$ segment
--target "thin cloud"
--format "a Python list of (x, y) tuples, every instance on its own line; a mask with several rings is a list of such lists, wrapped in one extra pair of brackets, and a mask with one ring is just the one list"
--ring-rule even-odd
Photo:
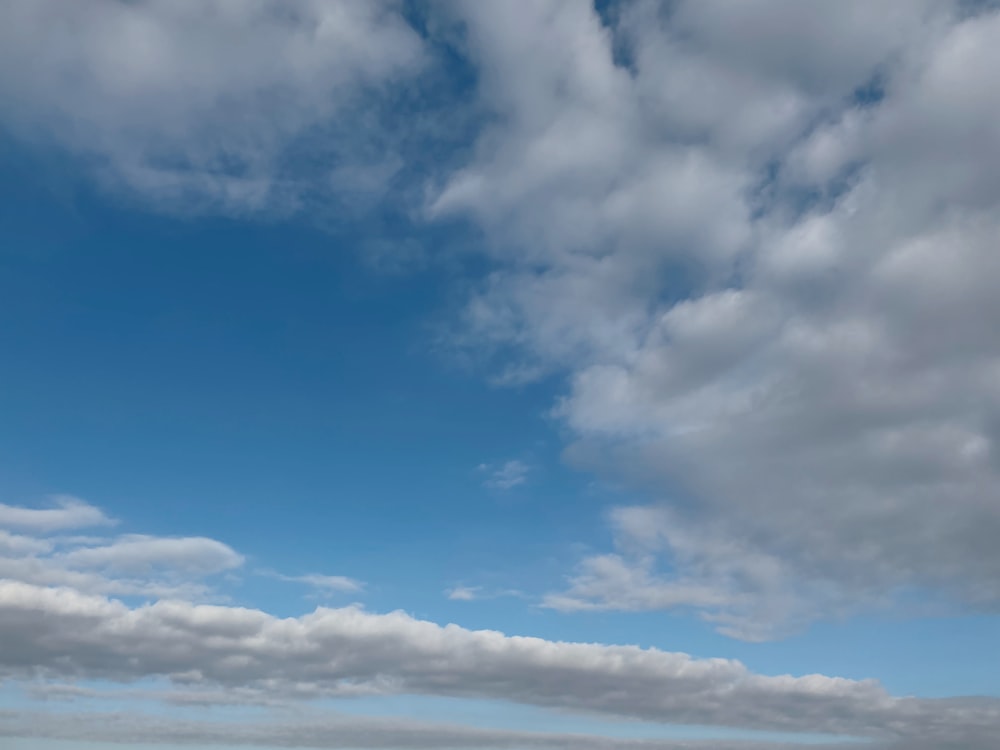
[(238, 569), (244, 564), (244, 557), (223, 542), (203, 537), (163, 537), (135, 534), (110, 537), (87, 535), (50, 535), (55, 530), (70, 530), (114, 523), (97, 507), (78, 499), (63, 497), (52, 510), (0, 504), (0, 525), (26, 530), (16, 534), (0, 528), (0, 577), (41, 586), (65, 586), (83, 592), (122, 596), (167, 597), (202, 600), (220, 596), (207, 581), (214, 576)]
[(487, 473), (488, 477), (484, 480), (483, 485), (489, 489), (505, 491), (523, 484), (527, 481), (530, 468), (525, 462), (515, 459), (507, 461), (498, 467), (487, 464), (481, 464), (477, 467), (479, 471)]
[(270, 571), (262, 571), (262, 574), (279, 580), (306, 585), (318, 591), (326, 594), (359, 592), (363, 590), (366, 585), (361, 581), (345, 576), (316, 574), (288, 575)]
[[(241, 216), (287, 214), (299, 209), (306, 194), (318, 191), (347, 201), (357, 194), (356, 177), (365, 176), (365, 189), (377, 193), (396, 160), (379, 149), (377, 135), (356, 125), (370, 116), (381, 86), (409, 80), (426, 66), (427, 56), (422, 40), (393, 4), (326, 1), (297, 3), (294, 12), (278, 0), (234, 4), (212, 0), (196, 3), (64, 3), (43, 0), (5, 8), (0, 26), (0, 92), (5, 126), (25, 139), (94, 155), (96, 180), (104, 189), (170, 213), (218, 213)], [(286, 170), (291, 144), (318, 127), (341, 137), (311, 141), (329, 167), (305, 179)], [(78, 72), (71, 84), (64, 73), (71, 69)], [(21, 67), (19, 60), (36, 60), (30, 68)]]
[(43, 533), (92, 527), (114, 525), (116, 521), (108, 517), (98, 508), (72, 496), (60, 495), (51, 498), (53, 507), (47, 508), (33, 508), (0, 504), (0, 527), (11, 528)]
[(472, 601), (481, 598), (482, 588), (476, 586), (472, 587), (466, 586), (456, 586), (445, 591), (447, 599), (455, 601)]
[(493, 599), (508, 597), (524, 598), (525, 594), (521, 591), (516, 589), (508, 589), (498, 590), (490, 589), (480, 586), (472, 586), (458, 585), (444, 591), (445, 594), (449, 600), (458, 601), (469, 601)]

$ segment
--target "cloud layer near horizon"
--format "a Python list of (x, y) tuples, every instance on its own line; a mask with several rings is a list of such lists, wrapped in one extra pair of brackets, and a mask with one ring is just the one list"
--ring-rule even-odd
[[(321, 608), (300, 617), (280, 618), (262, 610), (226, 604), (198, 604), (180, 597), (220, 598), (210, 583), (213, 575), (241, 567), (244, 558), (218, 540), (130, 535), (108, 538), (6, 534), (0, 588), (0, 680), (29, 688), (40, 699), (94, 699), (103, 695), (86, 686), (96, 681), (119, 686), (122, 698), (131, 695), (176, 705), (306, 706), (320, 699), (403, 694), (508, 701), (544, 708), (667, 724), (784, 732), (811, 732), (892, 742), (913, 738), (965, 738), (972, 743), (1000, 723), (1000, 700), (931, 700), (891, 696), (875, 680), (859, 681), (821, 675), (757, 675), (735, 660), (693, 658), (685, 654), (623, 645), (560, 642), (432, 623), (399, 611), (386, 614), (369, 613), (360, 607)], [(481, 735), (457, 727), (448, 730), (478, 746), (561, 746), (559, 738)], [(108, 522), (101, 510), (76, 499), (61, 499), (59, 508), (72, 508), (81, 527)], [(5, 506), (9, 518), (48, 519), (43, 510)], [(167, 686), (154, 692), (128, 686), (152, 679)], [(12, 734), (23, 719), (11, 714), (0, 729)], [(132, 603), (107, 596), (111, 591), (146, 598)], [(212, 725), (204, 726), (205, 741), (217, 742)], [(318, 576), (278, 576), (293, 582)], [(261, 729), (262, 737), (274, 737), (274, 727)], [(80, 716), (79, 726), (99, 726)]]
[[(288, 721), (226, 723), (217, 721), (163, 720), (153, 716), (130, 713), (65, 714), (57, 716), (38, 714), (7, 715), (0, 710), (0, 736), (37, 738), (123, 744), (167, 744), (174, 746), (298, 747), (337, 750), (364, 748), (404, 749), (409, 748), (443, 749), (502, 748), (513, 750), (834, 750), (844, 744), (748, 742), (721, 740), (702, 741), (627, 739), (586, 735), (496, 730), (404, 720), (345, 717)], [(905, 750), (892, 742), (863, 744), (866, 750)], [(905, 744), (906, 750), (942, 750), (942, 745), (929, 745), (919, 742)], [(964, 744), (966, 750), (986, 749), (987, 744)]]
[(166, 600), (135, 607), (100, 596), (9, 581), (0, 583), (0, 672), (6, 679), (97, 680), (126, 684), (147, 678), (165, 678), (182, 693), (218, 695), (231, 691), (245, 702), (265, 705), (323, 698), (402, 694), (507, 700), (542, 707), (675, 724), (791, 732), (814, 732), (885, 740), (966, 737), (971, 742), (994, 731), (1000, 719), (1000, 700), (939, 700), (892, 697), (877, 682), (813, 675), (800, 677), (755, 675), (735, 660), (693, 658), (683, 654), (626, 646), (555, 642), (421, 621), (401, 612), (373, 614), (356, 607), (323, 609), (295, 618), (278, 618), (259, 610)]

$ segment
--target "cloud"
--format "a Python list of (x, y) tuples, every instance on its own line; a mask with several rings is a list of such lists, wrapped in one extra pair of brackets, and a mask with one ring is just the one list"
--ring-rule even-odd
[(42, 539), (24, 535), (16, 534), (0, 529), (0, 555), (7, 556), (18, 556), (48, 553), (53, 547), (53, 543), (46, 539)]
[(993, 6), (913, 2), (847, 2), (813, 16), (787, 0), (754, 0), (736, 9), (721, 3), (624, 4), (605, 21), (585, 3), (459, 4), (480, 82), (481, 105), (494, 115), (463, 168), (452, 174), (428, 205), (430, 217), (466, 217), (483, 228), (495, 269), (466, 308), (463, 339), (498, 351), (498, 377), (564, 372), (568, 387), (553, 411), (571, 435), (566, 457), (579, 468), (608, 473), (657, 499), (648, 509), (620, 508), (610, 515), (614, 549), (583, 559), (565, 591), (552, 592), (547, 603), (565, 609), (694, 609), (731, 636), (756, 640), (782, 636), (814, 620), (899, 604), (897, 591), (915, 592), (965, 610), (1000, 610), (1000, 463), (996, 459), (1000, 420), (1000, 342), (995, 329), (1000, 268), (994, 251), (1000, 205), (999, 100), (985, 72), (995, 68), (1000, 15)]
[[(331, 197), (356, 210), (371, 209), (401, 180), (426, 188), (428, 221), (466, 219), (482, 230), (482, 251), (494, 263), (462, 314), (462, 340), (497, 353), (494, 383), (521, 383), (560, 372), (566, 387), (552, 413), (571, 438), (566, 457), (577, 466), (623, 478), (656, 501), (609, 511), (610, 548), (586, 557), (546, 605), (565, 610), (693, 609), (728, 635), (756, 640), (779, 636), (820, 618), (897, 604), (900, 590), (987, 612), (1000, 610), (1000, 386), (1000, 267), (995, 249), (1000, 223), (1000, 102), (990, 72), (998, 68), (1000, 13), (989, 3), (847, 0), (805, 12), (797, 0), (622, 2), (604, 17), (580, 2), (454, 3), (474, 80), (482, 127), (459, 168), (407, 161), (417, 151), (439, 155), (443, 129), (386, 109), (412, 84), (418, 101), (429, 47), (393, 3), (58, 2), (5, 3), (0, 21), (0, 95), (4, 131), (39, 147), (65, 149), (115, 194), (135, 196), (159, 210), (269, 216), (321, 206)], [(208, 578), (242, 565), (239, 552), (203, 537), (57, 538), (50, 534), (112, 523), (98, 508), (64, 497), (48, 510), (0, 506), (0, 665), (8, 676), (128, 680), (166, 676), (190, 701), (234, 691), (245, 701), (402, 692), (523, 701), (532, 705), (670, 722), (857, 735), (905, 748), (986, 747), (1000, 725), (996, 700), (895, 698), (874, 682), (752, 674), (742, 664), (622, 646), (560, 643), (342, 608), (282, 620), (260, 610), (193, 604), (214, 594)], [(491, 471), (487, 484), (503, 491), (524, 482), (528, 466), (511, 460)], [(438, 734), (426, 743), (541, 744), (547, 739)], [(50, 732), (128, 733), (114, 723), (64, 718)], [(221, 736), (224, 731), (176, 724), (162, 731), (174, 741)], [(289, 578), (334, 589), (353, 586), (353, 579), (314, 575)], [(426, 149), (395, 148), (408, 140), (393, 128), (432, 135)], [(20, 733), (46, 723), (5, 714)], [(164, 598), (139, 608), (109, 596)], [(295, 741), (330, 743), (318, 730)]]
[(490, 489), (503, 491), (511, 489), (526, 482), (530, 467), (522, 461), (514, 459), (507, 461), (499, 467), (483, 464), (478, 467), (480, 471), (488, 472), (489, 476), (484, 481), (484, 486)]
[[(242, 721), (234, 723), (165, 719), (137, 713), (73, 714), (43, 715), (26, 712), (0, 712), (0, 736), (56, 739), (123, 744), (169, 744), (173, 746), (202, 745), (329, 748), (494, 748), (556, 750), (828, 750), (842, 747), (843, 743), (831, 745), (770, 742), (648, 740), (479, 728), (396, 719), (351, 717), (301, 718), (293, 722)], [(887, 750), (897, 747), (882, 743), (860, 743), (867, 750)], [(978, 750), (990, 747), (984, 740), (972, 740), (964, 748)], [(915, 750), (930, 750), (930, 746), (922, 744), (906, 745)]]
[(457, 585), (444, 591), (449, 600), (458, 601), (472, 601), (494, 599), (506, 597), (525, 598), (525, 593), (517, 589), (489, 589), (482, 586), (475, 586)]
[(284, 581), (305, 584), (325, 594), (360, 592), (364, 587), (364, 583), (350, 577), (334, 575), (308, 574), (294, 576), (269, 572), (265, 574)]
[(4, 5), (0, 27), (0, 99), (4, 101), (2, 122), (13, 134), (48, 148), (54, 144), (81, 158), (110, 190), (167, 211), (278, 215), (341, 193), (348, 202), (359, 192), (378, 193), (397, 157), (378, 148), (378, 101), (383, 84), (404, 79), (424, 65), (424, 45), (393, 2), (364, 3), (306, 0), (291, 5), (275, 0), (245, 3), (160, 0), (65, 3), (44, 1)]
[(480, 598), (482, 587), (472, 587), (459, 585), (450, 589), (445, 592), (449, 600), (460, 601), (472, 601)]
[(401, 612), (374, 615), (355, 607), (318, 610), (298, 618), (279, 619), (260, 610), (163, 600), (134, 608), (105, 597), (2, 580), (0, 594), (0, 670), (8, 679), (39, 675), (127, 682), (155, 676), (202, 689), (238, 689), (286, 699), (397, 693), (512, 700), (532, 705), (673, 723), (781, 731), (804, 731), (889, 739), (968, 736), (1000, 727), (1000, 701), (930, 700), (892, 697), (875, 681), (858, 681), (814, 675), (801, 677), (756, 675), (736, 660), (696, 659), (683, 654), (626, 646), (554, 642), (420, 621)]
[(116, 523), (99, 509), (81, 500), (68, 496), (56, 496), (52, 498), (55, 507), (39, 509), (8, 505), (0, 503), (0, 527), (12, 528), (44, 533), (89, 527), (110, 525)]
[(123, 573), (144, 573), (159, 567), (166, 567), (189, 574), (208, 575), (239, 567), (243, 564), (244, 558), (226, 545), (215, 540), (202, 537), (169, 538), (144, 535), (127, 535), (106, 545), (77, 548), (62, 555), (62, 559), (70, 566), (82, 568), (94, 568)]
[[(244, 557), (222, 542), (204, 537), (162, 537), (134, 534), (114, 537), (54, 535), (50, 532), (112, 523), (99, 508), (74, 498), (59, 498), (57, 508), (43, 510), (0, 504), (0, 578), (44, 586), (67, 586), (80, 591), (125, 596), (210, 598), (214, 591), (205, 581), (213, 576), (240, 568), (244, 563)], [(32, 533), (18, 534), (5, 530), (3, 526), (27, 529)]]

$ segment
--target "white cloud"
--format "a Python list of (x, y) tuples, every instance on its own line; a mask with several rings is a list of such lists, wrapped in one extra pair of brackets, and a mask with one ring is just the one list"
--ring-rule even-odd
[[(351, 179), (344, 195), (355, 193), (354, 173), (365, 174), (363, 191), (371, 192), (393, 158), (371, 147), (373, 105), (384, 82), (406, 79), (425, 59), (421, 40), (400, 15), (397, 3), (306, 0), (290, 4), (274, 0), (235, 3), (222, 0), (149, 0), (122, 2), (40, 0), (36, 2), (4, 4), (0, 24), (0, 97), (4, 101), (2, 123), (17, 135), (48, 147), (52, 142), (83, 158), (109, 188), (164, 210), (204, 212), (275, 214), (336, 195), (334, 182)], [(303, 175), (303, 163), (314, 171)]]
[(0, 529), (0, 556), (20, 556), (46, 553), (52, 550), (54, 544), (48, 540), (25, 535), (16, 534)]
[(212, 691), (232, 688), (285, 699), (402, 693), (511, 700), (532, 705), (673, 723), (784, 731), (804, 731), (894, 739), (970, 736), (1000, 727), (1000, 701), (929, 700), (893, 697), (874, 681), (857, 681), (814, 675), (801, 677), (756, 675), (732, 659), (694, 659), (686, 655), (627, 646), (554, 642), (420, 621), (400, 612), (378, 615), (357, 608), (325, 609), (297, 618), (280, 619), (259, 610), (164, 601), (133, 608), (117, 601), (64, 588), (47, 588), (0, 580), (0, 672), (10, 679), (39, 675), (123, 682), (162, 676), (179, 685)]
[(453, 174), (430, 204), (430, 215), (467, 215), (483, 227), (497, 268), (467, 308), (465, 340), (520, 353), (498, 376), (567, 372), (569, 389), (555, 410), (573, 436), (567, 456), (582, 468), (612, 471), (659, 496), (647, 530), (626, 522), (632, 508), (612, 514), (616, 550), (584, 559), (566, 591), (552, 593), (547, 603), (566, 609), (693, 607), (731, 636), (758, 639), (781, 635), (815, 619), (893, 603), (894, 591), (916, 589), (963, 607), (1000, 609), (1000, 463), (995, 459), (1000, 411), (996, 236), (1000, 233), (999, 98), (986, 71), (995, 69), (1000, 15), (994, 8), (918, 2), (846, 2), (808, 13), (787, 0), (754, 0), (738, 7), (712, 2), (625, 5), (609, 27), (585, 3), (460, 4), (481, 79), (481, 104), (495, 115), (464, 168)]
[(116, 522), (104, 515), (101, 510), (81, 500), (68, 496), (54, 496), (52, 500), (55, 507), (40, 509), (0, 504), (0, 527), (22, 529), (42, 533), (106, 525), (110, 525)]
[(359, 592), (365, 587), (361, 581), (345, 576), (316, 574), (294, 575), (288, 575), (277, 573), (266, 573), (284, 581), (305, 584), (325, 594)]
[(458, 585), (446, 591), (446, 595), (449, 600), (460, 601), (472, 601), (480, 598), (481, 592), (481, 587), (473, 586), (473, 587)]
[[(695, 609), (734, 637), (769, 638), (820, 617), (893, 602), (897, 589), (923, 590), (971, 608), (1000, 609), (1000, 466), (995, 445), (1000, 437), (1000, 271), (994, 242), (1000, 231), (1000, 100), (990, 73), (998, 67), (1000, 16), (990, 4), (847, 0), (805, 12), (795, 0), (690, 1), (624, 4), (609, 26), (585, 2), (533, 2), (457, 3), (487, 122), (462, 169), (441, 177), (426, 206), (429, 218), (468, 217), (484, 229), (484, 250), (497, 264), (465, 312), (466, 339), (521, 355), (492, 375), (500, 383), (565, 372), (568, 389), (554, 410), (574, 441), (566, 454), (580, 466), (614, 471), (659, 496), (658, 504), (610, 512), (615, 549), (584, 558), (566, 587), (546, 600), (560, 609)], [(281, 621), (263, 612), (164, 601), (139, 610), (95, 595), (195, 596), (205, 575), (238, 565), (239, 554), (210, 539), (162, 540), (148, 554), (127, 538), (57, 544), (38, 535), (108, 522), (94, 507), (66, 500), (46, 511), (0, 506), (2, 566), (8, 669), (23, 675), (37, 668), (125, 678), (180, 672), (223, 687), (311, 694), (402, 691), (481, 696), (677, 721), (904, 736), (910, 747), (972, 746), (964, 730), (996, 733), (997, 704), (894, 699), (875, 685), (822, 678), (764, 678), (730, 662), (697, 662), (678, 655), (511, 638), (346, 608)], [(405, 169), (397, 153), (356, 164), (348, 159), (376, 91), (425, 59), (424, 45), (392, 4), (232, 2), (54, 3), (5, 4), (0, 29), (0, 96), (7, 130), (38, 143), (57, 143), (91, 162), (109, 184), (138, 192), (159, 207), (229, 212), (288, 210), (333, 187), (367, 206)], [(523, 483), (527, 466), (515, 461), (489, 469), (498, 490)], [(319, 177), (284, 167), (319, 162)]]
[(516, 589), (494, 589), (478, 586), (457, 585), (444, 592), (448, 599), (455, 601), (474, 601), (495, 599), (507, 597), (522, 598), (527, 597), (523, 591)]
[(514, 459), (507, 461), (499, 466), (480, 464), (479, 470), (490, 474), (483, 483), (486, 488), (497, 490), (509, 490), (526, 482), (530, 467), (522, 461)]
[[(27, 712), (0, 712), (0, 736), (40, 738), (122, 744), (168, 744), (172, 746), (225, 746), (304, 747), (326, 749), (399, 748), (505, 748), (517, 750), (833, 750), (844, 745), (789, 742), (745, 742), (726, 740), (647, 740), (482, 728), (397, 719), (338, 716), (321, 718), (301, 717), (294, 721), (248, 721), (232, 722), (166, 719), (140, 713), (42, 714)], [(966, 750), (985, 750), (992, 747), (988, 738), (970, 736), (962, 747)], [(858, 744), (866, 750), (904, 750), (899, 745), (878, 742)], [(940, 745), (931, 746), (918, 741), (905, 745), (909, 750), (940, 750)]]

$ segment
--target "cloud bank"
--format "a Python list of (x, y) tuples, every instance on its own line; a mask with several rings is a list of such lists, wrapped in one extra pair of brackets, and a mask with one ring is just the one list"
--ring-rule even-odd
[[(811, 732), (891, 743), (930, 738), (976, 742), (1000, 728), (1000, 699), (922, 699), (892, 696), (875, 680), (858, 681), (815, 674), (802, 676), (756, 674), (734, 659), (696, 659), (686, 654), (624, 645), (561, 642), (433, 623), (399, 611), (383, 614), (368, 612), (358, 605), (338, 608), (321, 607), (299, 617), (278, 617), (263, 610), (227, 604), (213, 584), (213, 575), (239, 569), (244, 558), (220, 541), (197, 537), (173, 538), (130, 535), (109, 538), (6, 534), (0, 597), (0, 681), (30, 687), (37, 699), (88, 699), (106, 696), (88, 685), (117, 685), (123, 694), (177, 705), (307, 706), (321, 699), (403, 694), (508, 701), (544, 708), (656, 723), (781, 732)], [(104, 517), (97, 508), (77, 500), (71, 504), (83, 525)], [(520, 738), (461, 735), (476, 746), (509, 746)], [(333, 581), (340, 590), (350, 578), (284, 575), (287, 580)], [(7, 733), (16, 733), (26, 719), (16, 712), (4, 718)], [(48, 518), (14, 506), (5, 506), (9, 518)], [(101, 723), (83, 716), (65, 721), (106, 730)], [(548, 746), (549, 739), (525, 737), (528, 745)], [(128, 687), (151, 681), (158, 689)], [(209, 725), (205, 742), (215, 742)], [(125, 593), (132, 601), (111, 596)]]
[(356, 607), (318, 610), (297, 618), (278, 618), (260, 610), (166, 600), (135, 607), (98, 595), (9, 581), (0, 582), (0, 672), (5, 678), (98, 679), (124, 683), (151, 677), (168, 678), (175, 686), (190, 689), (237, 689), (280, 700), (405, 693), (440, 696), (510, 700), (531, 705), (669, 723), (780, 731), (804, 731), (884, 739), (977, 737), (1000, 726), (1000, 700), (935, 700), (893, 697), (875, 682), (811, 675), (800, 677), (755, 675), (735, 660), (693, 658), (686, 655), (636, 647), (556, 642), (424, 622), (401, 612), (374, 615)]

